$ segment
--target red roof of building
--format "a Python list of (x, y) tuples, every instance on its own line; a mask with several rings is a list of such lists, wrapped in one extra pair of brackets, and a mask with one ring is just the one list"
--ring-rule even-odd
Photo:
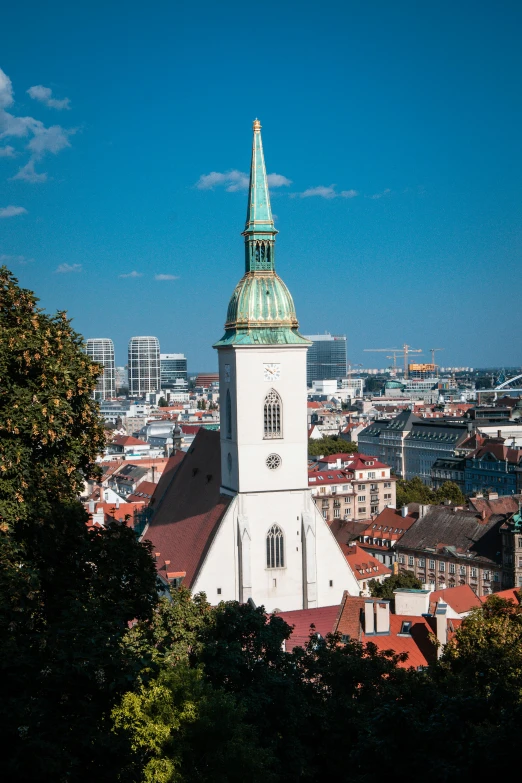
[(357, 545), (349, 546), (340, 542), (340, 546), (353, 573), (358, 581), (366, 580), (385, 575), (390, 576), (392, 572), (390, 569), (370, 554), (362, 549)]
[(310, 409), (319, 409), (323, 407), (323, 404), (319, 402), (315, 401), (308, 401), (307, 404), (307, 408)]
[(124, 447), (129, 446), (138, 446), (136, 445), (145, 446), (149, 446), (148, 443), (132, 436), (126, 436), (118, 435), (113, 438), (112, 444), (117, 445)]
[(149, 481), (142, 481), (137, 487), (134, 493), (128, 496), (127, 500), (130, 502), (149, 501), (153, 495), (156, 489), (157, 484)]
[(477, 497), (473, 497), (469, 499), (469, 507), (482, 515), (483, 511), (487, 519), (493, 515), (506, 515), (516, 513), (519, 508), (519, 501), (517, 496), (510, 495), (506, 495), (495, 498)]
[(370, 536), (374, 538), (384, 539), (394, 541), (398, 541), (401, 537), (418, 519), (418, 514), (409, 514), (403, 517), (401, 511), (394, 509), (390, 507), (386, 507), (368, 525), (363, 534), (365, 536)]
[(469, 611), (474, 608), (482, 605), (480, 600), (469, 585), (465, 584), (460, 586), (433, 591), (430, 596), (430, 611), (433, 613), (436, 603), (440, 598), (444, 601), (456, 612), (460, 614)]
[(112, 518), (120, 522), (125, 522), (127, 517), (132, 521), (134, 514), (144, 508), (145, 504), (143, 500), (136, 502), (120, 502), (119, 504), (112, 502), (100, 502), (96, 503), (96, 512), (103, 511), (105, 519)]
[(182, 430), (182, 433), (187, 435), (192, 434), (196, 434), (202, 429), (201, 425), (197, 424), (198, 425), (185, 424), (181, 423), (180, 425)]
[(353, 480), (354, 476), (353, 472), (349, 472), (345, 470), (336, 468), (332, 468), (323, 471), (313, 468), (308, 470), (308, 481), (309, 485), (336, 484), (350, 482)]
[[(521, 588), (510, 588), (505, 590), (494, 593), (495, 596), (506, 600), (510, 600), (516, 605), (520, 605), (521, 601), (520, 602)], [(484, 596), (481, 600), (484, 602), (491, 596)]]
[(185, 581), (188, 588), (193, 585), (205, 556), (222, 519), (232, 499), (229, 495), (220, 495), (221, 466), (220, 461), (220, 432), (202, 429), (198, 433), (192, 446), (175, 472), (170, 482), (165, 481), (163, 495), (159, 497), (160, 486), (158, 485), (158, 499), (155, 511), (144, 537), (153, 543), (158, 573), (166, 580), (168, 572), (186, 571)]
[(285, 622), (293, 628), (292, 636), (285, 644), (286, 651), (290, 651), (297, 646), (304, 647), (308, 641), (311, 633), (317, 633), (324, 637), (329, 633), (332, 633), (338, 617), (340, 609), (339, 605), (308, 609), (283, 612), (277, 612), (277, 616), (282, 618)]

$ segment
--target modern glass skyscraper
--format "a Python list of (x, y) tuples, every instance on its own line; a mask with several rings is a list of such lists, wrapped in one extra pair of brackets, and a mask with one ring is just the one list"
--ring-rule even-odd
[(168, 353), (166, 354), (160, 354), (161, 382), (161, 389), (187, 388), (188, 384), (187, 371), (187, 360), (184, 354)]
[(114, 345), (112, 340), (108, 338), (89, 338), (86, 342), (85, 351), (88, 356), (96, 363), (103, 367), (103, 372), (97, 381), (97, 385), (93, 393), (93, 397), (100, 400), (116, 397), (115, 374), (115, 366)]
[(338, 379), (345, 378), (347, 374), (347, 344), (345, 335), (333, 335), (327, 333), (319, 335), (306, 335), (307, 339), (311, 341), (313, 345), (308, 349), (307, 362), (307, 385), (311, 387), (314, 380)]
[(128, 362), (129, 396), (134, 397), (139, 397), (149, 392), (156, 392), (160, 390), (160, 346), (157, 338), (150, 336), (140, 336), (130, 338), (128, 350)]

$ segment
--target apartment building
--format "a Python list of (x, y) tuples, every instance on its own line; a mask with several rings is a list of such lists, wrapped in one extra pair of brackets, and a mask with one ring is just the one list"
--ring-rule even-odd
[(398, 563), (400, 567), (413, 572), (422, 583), (431, 585), (434, 590), (468, 584), (479, 597), (513, 586), (512, 566), (503, 561), (501, 526), (505, 523), (505, 515), (494, 513), (488, 516), (485, 510), (481, 512), (444, 505), (428, 507), (425, 513), (406, 531), (396, 546)]
[(326, 520), (343, 519), (365, 520), (380, 513), (386, 506), (395, 507), (396, 497), (395, 478), (390, 475), (390, 467), (368, 455), (358, 454), (338, 454), (320, 458), (308, 471), (308, 482), (316, 505)]

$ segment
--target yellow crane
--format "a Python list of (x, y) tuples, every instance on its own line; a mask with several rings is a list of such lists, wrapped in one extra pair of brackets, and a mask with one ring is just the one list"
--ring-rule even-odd
[[(405, 343), (401, 349), (395, 348), (389, 349), (380, 348), (382, 349), (364, 349), (365, 352), (385, 352), (391, 354), (398, 354), (402, 353), (404, 358), (404, 378), (407, 379), (408, 375), (408, 355), (414, 353), (419, 354), (423, 353), (422, 349), (413, 349), (412, 347)], [(394, 361), (394, 366), (396, 366), (396, 361)]]

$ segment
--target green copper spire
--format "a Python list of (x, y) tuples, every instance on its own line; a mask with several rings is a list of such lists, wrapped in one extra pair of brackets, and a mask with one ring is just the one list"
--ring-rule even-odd
[(254, 132), (246, 226), (244, 231), (246, 254), (246, 272), (236, 287), (229, 303), (224, 334), (214, 347), (223, 347), (233, 345), (310, 345), (309, 341), (300, 335), (292, 296), (285, 284), (275, 272), (274, 253), (276, 231), (271, 212), (267, 179), (261, 137), (261, 123), (256, 119), (253, 126)]
[(276, 231), (272, 217), (261, 135), (261, 123), (257, 118), (253, 124), (253, 140), (248, 203), (245, 230), (242, 234), (245, 238), (246, 264), (246, 272), (253, 271), (273, 271), (275, 267), (275, 260), (274, 256)]

